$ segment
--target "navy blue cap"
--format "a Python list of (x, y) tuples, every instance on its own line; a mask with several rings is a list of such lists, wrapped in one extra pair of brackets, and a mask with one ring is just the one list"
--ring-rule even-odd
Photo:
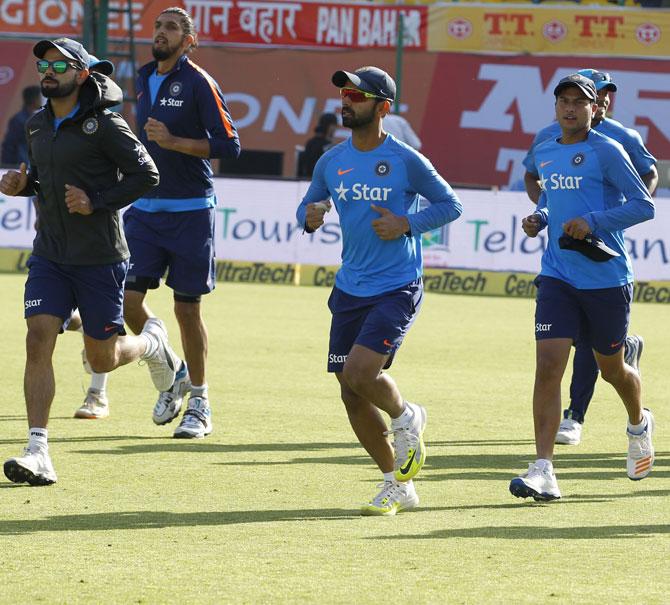
[(42, 40), (33, 46), (33, 53), (38, 59), (42, 59), (49, 49), (54, 48), (66, 57), (78, 63), (83, 68), (88, 68), (89, 62), (89, 54), (80, 42), (67, 38), (60, 38), (53, 41), (49, 40)]
[(596, 262), (605, 262), (613, 258), (621, 256), (620, 254), (608, 246), (597, 236), (591, 233), (587, 234), (583, 239), (576, 239), (564, 233), (559, 238), (559, 247), (563, 249), (575, 251), (580, 253), (592, 260)]
[(597, 91), (605, 89), (611, 90), (613, 92), (617, 92), (617, 87), (609, 73), (603, 72), (593, 69), (584, 69), (577, 72), (578, 73), (585, 76), (594, 82)]
[(88, 66), (89, 70), (97, 72), (107, 76), (111, 76), (115, 68), (112, 62), (108, 60), (99, 60), (96, 56), (89, 54), (89, 61)]
[(592, 80), (581, 74), (575, 73), (561, 79), (554, 90), (554, 95), (558, 96), (563, 89), (573, 86), (579, 88), (584, 95), (589, 99), (595, 102), (597, 101), (597, 93), (595, 84)]
[(336, 87), (343, 88), (349, 80), (359, 90), (373, 94), (378, 97), (392, 101), (395, 99), (396, 91), (396, 85), (393, 79), (384, 71), (379, 68), (371, 66), (367, 66), (356, 69), (353, 73), (341, 70), (334, 73), (331, 80)]

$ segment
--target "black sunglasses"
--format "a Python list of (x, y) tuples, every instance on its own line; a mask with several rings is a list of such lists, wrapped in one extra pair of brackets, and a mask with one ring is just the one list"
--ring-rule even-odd
[(46, 73), (50, 66), (54, 72), (58, 74), (64, 73), (70, 68), (77, 70), (83, 69), (77, 64), (63, 60), (48, 61), (46, 60), (39, 60), (35, 62), (39, 73)]

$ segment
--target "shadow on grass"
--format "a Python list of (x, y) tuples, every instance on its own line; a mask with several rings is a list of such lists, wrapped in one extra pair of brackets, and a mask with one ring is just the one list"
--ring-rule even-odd
[(554, 527), (532, 526), (494, 526), (435, 530), (425, 534), (388, 536), (369, 538), (373, 540), (410, 540), (433, 539), (474, 538), (541, 541), (549, 540), (634, 539), (644, 537), (670, 533), (670, 524), (630, 525), (577, 526), (560, 528)]
[[(68, 437), (49, 437), (49, 444), (60, 443), (87, 443), (123, 441), (134, 441), (147, 440), (160, 441), (164, 437), (158, 437), (131, 435), (92, 435), (88, 436)], [(21, 439), (0, 439), (0, 445), (17, 444), (21, 444), (25, 445), (27, 439), (23, 438)], [(110, 453), (107, 449), (105, 453)]]
[(94, 531), (152, 529), (174, 527), (222, 526), (250, 523), (265, 523), (295, 521), (313, 521), (336, 520), (360, 518), (358, 511), (346, 509), (304, 509), (298, 510), (233, 511), (223, 512), (198, 512), (178, 513), (171, 511), (136, 511), (67, 515), (57, 515), (37, 520), (0, 520), (0, 535), (17, 535), (58, 531)]

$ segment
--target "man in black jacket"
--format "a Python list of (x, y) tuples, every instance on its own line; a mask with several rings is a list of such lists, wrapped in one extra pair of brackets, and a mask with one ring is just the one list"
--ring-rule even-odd
[(123, 327), (123, 287), (128, 266), (128, 251), (117, 211), (158, 184), (158, 172), (152, 159), (121, 117), (107, 109), (121, 102), (122, 90), (106, 76), (88, 72), (89, 55), (82, 45), (63, 37), (54, 41), (42, 40), (34, 46), (42, 93), (48, 100), (47, 105), (25, 124), (31, 170), (23, 162), (19, 171), (10, 171), (0, 179), (0, 192), (6, 195), (37, 196), (37, 223), (24, 298), (27, 332), (24, 386), (29, 428), (28, 443), (23, 456), (11, 458), (4, 463), (4, 474), (13, 482), (46, 485), (56, 482), (56, 475), (48, 452), (47, 425), (55, 388), (52, 358), (57, 336), (75, 308), (79, 308), (83, 324), (86, 355), (93, 369), (99, 372), (108, 371), (141, 358), (147, 361), (156, 389), (169, 389), (175, 377), (176, 356), (167, 343), (167, 336), (163, 323), (154, 318), (148, 319), (140, 336), (126, 336)]

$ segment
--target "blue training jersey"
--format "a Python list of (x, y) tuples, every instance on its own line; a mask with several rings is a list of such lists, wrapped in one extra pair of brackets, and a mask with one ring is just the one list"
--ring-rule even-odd
[[(656, 163), (656, 159), (646, 148), (639, 133), (633, 129), (626, 128), (620, 122), (606, 117), (594, 128), (598, 133), (608, 136), (621, 144), (630, 157), (632, 163), (640, 176), (648, 174)], [(551, 138), (555, 139), (561, 137), (561, 130), (559, 122), (555, 121), (537, 133), (529, 150), (522, 163), (528, 172), (535, 174), (535, 160), (534, 155), (537, 145)]]
[[(307, 204), (331, 198), (339, 215), (342, 234), (342, 265), (336, 276), (336, 286), (348, 294), (361, 297), (374, 295), (394, 290), (419, 278), (423, 271), (421, 244), (421, 234), (439, 227), (458, 218), (462, 212), (461, 202), (449, 185), (436, 171), (428, 159), (412, 148), (388, 134), (380, 146), (370, 151), (361, 151), (355, 148), (351, 138), (328, 150), (316, 164), (310, 186), (296, 213), (299, 224), (305, 225)], [(372, 227), (372, 222), (381, 216), (371, 205), (388, 208), (394, 214), (407, 217), (411, 233), (394, 240), (386, 241), (379, 238)], [(419, 195), (424, 197), (432, 204), (419, 212)]]
[[(563, 145), (553, 138), (541, 143), (535, 151), (535, 163), (531, 172), (538, 174), (543, 192), (537, 208), (548, 224), (548, 244), (542, 258), (541, 274), (563, 280), (579, 289), (594, 289), (616, 287), (632, 282), (633, 278), (632, 266), (625, 247), (623, 229), (654, 217), (654, 205), (646, 187), (620, 144), (608, 137), (590, 130), (585, 141), (573, 144)], [(558, 239), (563, 233), (563, 223), (578, 217), (585, 219), (593, 233), (621, 255), (602, 263), (595, 262), (575, 251), (559, 249)]]

